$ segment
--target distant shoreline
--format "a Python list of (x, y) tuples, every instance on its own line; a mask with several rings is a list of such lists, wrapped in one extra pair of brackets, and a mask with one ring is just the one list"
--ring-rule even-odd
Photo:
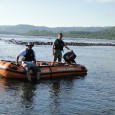
[(111, 27), (53, 27), (55, 28), (37, 26), (29, 25), (19, 24), (21, 25), (9, 26), (0, 26), (0, 34), (14, 35), (25, 36), (49, 36), (56, 37), (59, 32), (63, 33), (64, 37), (81, 38), (89, 38), (94, 39), (92, 38), (99, 39), (106, 39), (115, 40), (115, 26)]

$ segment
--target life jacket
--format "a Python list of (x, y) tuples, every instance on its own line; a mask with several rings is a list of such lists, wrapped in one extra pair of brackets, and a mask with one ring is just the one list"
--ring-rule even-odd
[(26, 55), (24, 55), (24, 57), (23, 61), (33, 61), (35, 57), (34, 53), (32, 49), (26, 49)]
[(55, 49), (59, 49), (59, 50), (63, 51), (64, 43), (62, 40), (58, 39), (57, 39), (54, 41)]

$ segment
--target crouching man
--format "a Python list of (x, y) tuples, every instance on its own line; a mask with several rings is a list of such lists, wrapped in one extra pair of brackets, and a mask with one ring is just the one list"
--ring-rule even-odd
[(22, 51), (17, 55), (16, 59), (16, 63), (18, 66), (19, 61), (19, 57), (23, 56), (24, 58), (22, 60), (22, 66), (25, 68), (27, 77), (30, 82), (31, 80), (31, 76), (30, 71), (31, 69), (36, 76), (37, 80), (41, 79), (40, 78), (40, 70), (36, 65), (36, 60), (35, 51), (32, 49), (34, 45), (34, 44), (30, 42), (26, 44), (26, 46), (27, 48)]

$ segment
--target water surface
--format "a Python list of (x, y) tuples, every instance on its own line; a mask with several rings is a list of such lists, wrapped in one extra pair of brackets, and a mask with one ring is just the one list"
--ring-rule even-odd
[[(115, 60), (114, 62), (115, 56), (115, 47), (108, 46), (83, 46), (85, 47), (77, 46), (69, 46), (77, 55), (76, 62), (85, 65), (88, 70), (88, 74), (84, 77), (65, 78), (61, 79), (47, 80), (41, 80), (36, 83), (30, 83), (27, 81), (17, 80), (13, 80), (1, 78), (0, 81), (0, 115), (115, 115), (115, 86), (114, 88), (115, 82)], [(2, 59), (14, 61), (16, 56), (18, 52), (25, 48), (25, 46), (22, 46), (13, 44), (9, 44), (3, 41), (6, 39), (18, 39), (24, 41), (35, 41), (40, 39), (36, 37), (32, 37), (28, 39), (28, 37), (1, 36), (2, 40), (0, 42), (0, 59)], [(52, 51), (51, 46), (36, 46), (32, 49), (36, 50), (37, 60), (52, 60)], [(99, 42), (104, 43), (115, 43), (114, 39), (113, 41), (104, 40), (100, 40), (80, 39), (80, 38), (75, 40), (81, 42), (86, 42), (86, 41), (95, 43)], [(43, 38), (42, 40), (52, 41), (54, 39), (49, 39)], [(71, 41), (74, 41), (74, 39), (67, 39)], [(64, 50), (64, 54), (65, 52), (68, 50)], [(66, 38), (63, 39), (66, 41)]]

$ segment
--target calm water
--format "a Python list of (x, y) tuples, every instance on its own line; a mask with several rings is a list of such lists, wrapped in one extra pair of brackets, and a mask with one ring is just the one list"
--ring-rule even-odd
[[(0, 81), (0, 115), (115, 115), (115, 59), (115, 47), (107, 46), (109, 47), (101, 46), (94, 46), (86, 47), (74, 46), (70, 46), (74, 51), (77, 55), (76, 62), (85, 65), (88, 69), (88, 73), (85, 77), (81, 77), (77, 78), (77, 77), (69, 79), (44, 80), (40, 80), (39, 83), (29, 83), (28, 81), (16, 80), (12, 80), (1, 78)], [(26, 41), (37, 41), (41, 39), (44, 41), (47, 39), (43, 38), (38, 39), (37, 37), (32, 37), (28, 39), (28, 37), (10, 36), (1, 36), (0, 47), (0, 59), (10, 60), (14, 61), (17, 53), (26, 47), (25, 46), (21, 46), (4, 42), (4, 40), (9, 39), (16, 39)], [(36, 46), (33, 48), (36, 52), (37, 56), (37, 60), (52, 60), (52, 55), (51, 46)], [(109, 42), (111, 43), (115, 43), (114, 39), (111, 41), (105, 40), (77, 39), (74, 41), (82, 42), (94, 42), (92, 43), (98, 42), (105, 43)], [(70, 39), (64, 41), (73, 41), (75, 39), (70, 40)], [(48, 41), (52, 41), (49, 36)]]

